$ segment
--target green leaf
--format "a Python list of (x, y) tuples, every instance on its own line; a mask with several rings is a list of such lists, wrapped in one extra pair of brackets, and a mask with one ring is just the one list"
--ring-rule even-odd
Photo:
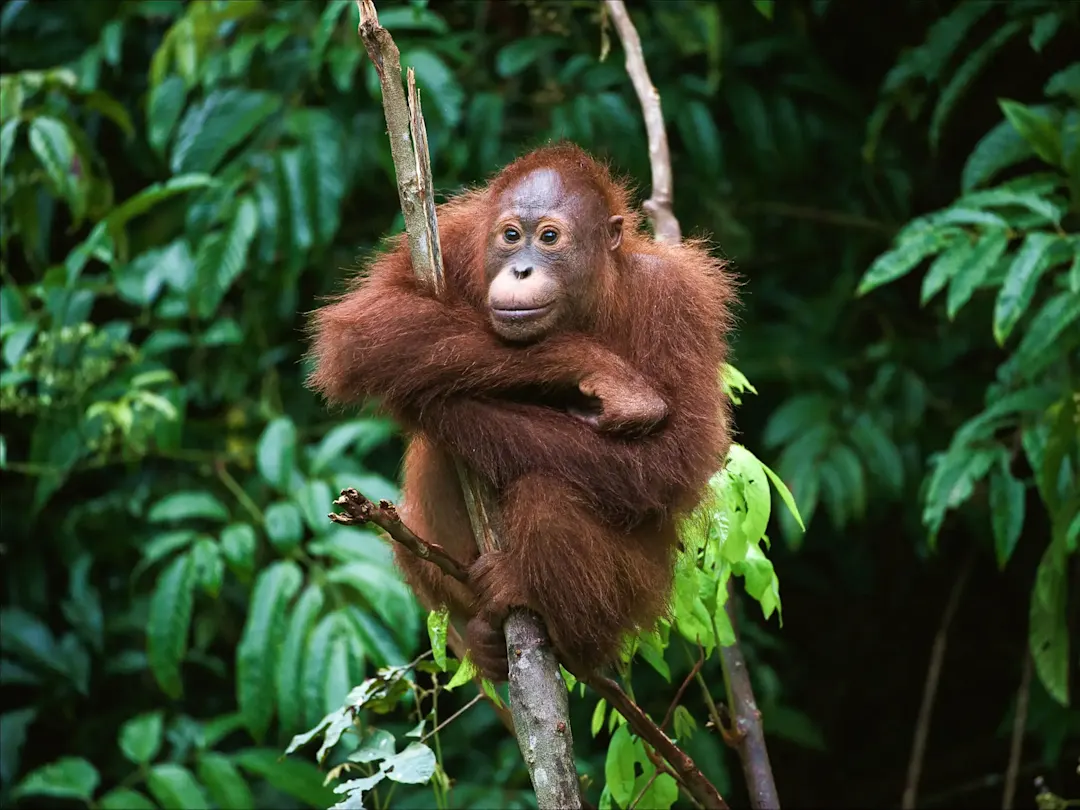
[[(38, 715), (37, 709), (32, 707), (6, 712), (0, 716), (0, 781), (9, 786), (19, 772), (20, 761), (23, 745), (25, 744), (27, 731)], [(4, 660), (0, 666), (7, 670), (11, 662)], [(3, 677), (0, 682), (7, 685), (12, 683)]]
[(225, 231), (209, 233), (200, 243), (195, 258), (196, 276), (199, 287), (198, 314), (203, 318), (209, 318), (215, 313), (225, 295), (246, 266), (249, 250), (258, 226), (257, 208), (251, 197), (245, 196), (240, 199), (235, 215)]
[(173, 177), (164, 184), (154, 183), (134, 195), (112, 210), (103, 222), (114, 232), (136, 217), (149, 211), (161, 203), (181, 194), (215, 185), (216, 181), (211, 176), (204, 174), (186, 174)]
[(324, 480), (308, 480), (294, 496), (305, 521), (314, 534), (324, 534), (334, 526), (327, 516), (334, 500), (329, 486)]
[(1048, 694), (1061, 705), (1069, 706), (1069, 640), (1066, 611), (1067, 593), (1067, 559), (1063, 543), (1053, 542), (1047, 548), (1037, 569), (1031, 597), (1030, 614), (1029, 645), (1036, 671)]
[(784, 482), (767, 466), (762, 463), (762, 467), (769, 478), (781, 499), (801, 529), (805, 532), (805, 526), (794, 499), (790, 491)]
[(771, 495), (768, 482), (761, 463), (749, 450), (739, 444), (731, 444), (726, 468), (730, 474), (739, 479), (746, 509), (742, 527), (744, 536), (752, 544), (765, 534), (771, 510)]
[(862, 413), (851, 426), (850, 437), (864, 464), (869, 473), (886, 485), (892, 494), (899, 495), (902, 491), (904, 476), (904, 462), (897, 445), (885, 431), (869, 414)]
[(29, 124), (29, 144), (59, 194), (68, 201), (76, 218), (80, 219), (85, 210), (85, 201), (77, 178), (74, 173), (77, 156), (75, 143), (66, 127), (60, 120), (46, 116), (37, 116)]
[(303, 536), (303, 522), (299, 508), (293, 503), (289, 501), (280, 501), (272, 504), (265, 510), (265, 526), (268, 538), (278, 551), (284, 554), (289, 552), (298, 545)]
[(2, 176), (5, 170), (13, 149), (19, 127), (21, 122), (17, 117), (6, 121), (0, 129), (0, 176)]
[(1023, 527), (1025, 515), (1025, 485), (1013, 477), (1006, 464), (1001, 464), (990, 473), (989, 500), (995, 546), (995, 552), (999, 568), (1003, 570), (1011, 557), (1018, 541)]
[[(771, 21), (773, 19), (774, 5), (774, 0), (753, 0), (753, 4), (756, 10), (763, 15), (766, 19)], [(652, 803), (643, 803), (641, 807), (652, 807)]]
[(501, 48), (496, 56), (495, 65), (497, 74), (502, 78), (509, 78), (520, 74), (545, 56), (557, 50), (561, 44), (561, 40), (553, 36), (529, 36), (516, 39)]
[(157, 806), (148, 797), (137, 791), (122, 787), (118, 787), (102, 796), (96, 803), (96, 807), (102, 810), (157, 810)]
[(1056, 340), (1064, 330), (1080, 318), (1080, 297), (1065, 290), (1048, 300), (1035, 315), (1016, 352), (1014, 359), (1021, 363), (1030, 363), (1029, 371), (1046, 361), (1047, 357), (1053, 358), (1052, 349)]
[(298, 566), (290, 561), (279, 561), (268, 566), (257, 578), (246, 623), (237, 650), (236, 665), (237, 669), (236, 684), (238, 705), (246, 726), (257, 740), (264, 736), (274, 715), (274, 695), (277, 654), (286, 631), (285, 621), (288, 604), (302, 584), (303, 575)]
[(956, 242), (932, 262), (921, 284), (920, 302), (923, 306), (942, 289), (968, 261), (975, 249), (974, 243), (965, 238)]
[(466, 655), (465, 659), (461, 661), (457, 670), (444, 688), (450, 691), (470, 681), (480, 673), (478, 668), (470, 656)]
[(1064, 16), (1059, 9), (1042, 14), (1035, 18), (1029, 40), (1031, 47), (1037, 52), (1041, 52), (1059, 29), (1064, 20)]
[(991, 230), (982, 235), (950, 280), (947, 298), (947, 315), (951, 320), (970, 299), (974, 292), (987, 276), (1008, 247), (1008, 233), (1003, 230)]
[(332, 789), (323, 785), (324, 776), (313, 763), (295, 759), (282, 759), (280, 751), (275, 748), (262, 749), (253, 748), (240, 751), (231, 758), (241, 768), (265, 779), (271, 786), (311, 807), (330, 807), (338, 800)]
[[(327, 433), (319, 443), (315, 450), (308, 468), (312, 475), (318, 475), (325, 471), (332, 462), (351, 450), (361, 457), (375, 447), (389, 440), (394, 434), (395, 428), (392, 422), (386, 419), (364, 419), (344, 423), (335, 427)], [(325, 507), (319, 507), (325, 512)]]
[(712, 648), (716, 643), (709, 613), (701, 599), (698, 586), (698, 569), (692, 560), (688, 560), (685, 555), (681, 555), (676, 566), (673, 606), (675, 627), (681, 635), (693, 644), (702, 644), (707, 650)]
[(672, 726), (676, 739), (681, 744), (692, 737), (697, 725), (693, 717), (685, 706), (680, 704), (675, 709), (672, 720), (673, 720)]
[(210, 810), (210, 806), (202, 789), (192, 773), (186, 768), (176, 764), (166, 763), (153, 766), (147, 776), (147, 787), (154, 798), (164, 810)]
[(449, 610), (444, 606), (437, 610), (429, 611), (427, 619), (427, 628), (433, 654), (434, 661), (442, 671), (446, 671), (446, 663), (447, 655), (446, 651), (449, 620)]
[(600, 698), (594, 708), (591, 720), (590, 727), (592, 736), (596, 737), (602, 729), (607, 713), (607, 704), (605, 698)]
[(874, 289), (904, 276), (927, 257), (938, 252), (948, 246), (955, 237), (953, 232), (928, 229), (918, 232), (889, 251), (878, 257), (867, 271), (860, 282), (855, 294), (861, 296)]
[(993, 332), (998, 345), (1004, 345), (1013, 328), (1030, 305), (1040, 278), (1049, 265), (1047, 252), (1058, 238), (1055, 234), (1039, 231), (1028, 233), (1010, 266), (1008, 273), (998, 295), (995, 306)]
[(1000, 171), (1029, 158), (1035, 154), (1031, 146), (1008, 120), (1001, 122), (980, 139), (967, 159), (962, 173), (961, 188), (965, 193), (988, 181)]
[(1073, 241), (1075, 253), (1072, 263), (1068, 272), (1069, 290), (1075, 294), (1080, 293), (1080, 245), (1076, 239)]
[(435, 773), (437, 763), (434, 752), (427, 746), (419, 742), (411, 742), (404, 750), (386, 759), (381, 765), (381, 769), (392, 781), (408, 784), (426, 784)]
[(224, 571), (224, 565), (219, 544), (209, 537), (202, 537), (193, 546), (190, 553), (194, 567), (194, 577), (196, 584), (202, 588), (211, 598), (216, 598), (219, 594), (223, 579)]
[(786, 444), (816, 424), (827, 422), (831, 417), (833, 404), (830, 399), (820, 394), (802, 394), (787, 399), (770, 416), (763, 433), (762, 440), (765, 447), (774, 448)]
[(159, 575), (150, 602), (147, 623), (147, 655), (149, 666), (162, 690), (170, 697), (177, 698), (182, 694), (180, 667), (186, 653), (194, 600), (194, 566), (190, 555), (185, 554), (178, 557)]
[(159, 156), (163, 154), (186, 102), (187, 98), (187, 89), (183, 80), (178, 76), (173, 75), (166, 78), (151, 89), (147, 110), (147, 139), (152, 148)]
[(411, 592), (394, 571), (376, 568), (369, 563), (353, 563), (337, 567), (328, 573), (326, 581), (350, 586), (364, 599), (390, 629), (402, 639), (410, 639), (416, 626), (415, 602)]
[(275, 93), (230, 88), (225, 90), (213, 90), (204, 100), (189, 107), (179, 126), (172, 151), (170, 166), (174, 173), (193, 172), (213, 173), (227, 154), (244, 141), (262, 124), (281, 107), (281, 96)]
[(1057, 118), (1051, 111), (1045, 108), (1030, 107), (1014, 101), (1002, 99), (999, 104), (1006, 117), (1019, 134), (1027, 141), (1038, 156), (1049, 164), (1056, 166), (1063, 166), (1062, 143)]
[(635, 808), (652, 808), (656, 810), (669, 810), (674, 803), (678, 800), (679, 792), (678, 784), (670, 774), (662, 773), (656, 776), (656, 767), (650, 762), (646, 762), (643, 774), (637, 777), (633, 790), (633, 794), (636, 800)]
[(310, 584), (304, 590), (289, 613), (287, 631), (280, 651), (276, 672), (277, 701), (280, 725), (286, 731), (298, 730), (304, 722), (302, 677), (304, 658), (306, 654), (309, 637), (323, 607), (325, 599), (322, 589), (317, 584)]
[(49, 796), (55, 798), (76, 799), (89, 802), (100, 781), (99, 773), (93, 765), (83, 758), (66, 757), (36, 769), (30, 773), (17, 785), (11, 790), (11, 798), (16, 799), (27, 796)]
[(1023, 28), (1023, 22), (1014, 20), (1000, 27), (976, 49), (972, 51), (954, 73), (942, 91), (932, 114), (929, 133), (929, 139), (933, 149), (937, 150), (945, 122), (959, 100), (996, 52)]
[(122, 752), (129, 761), (137, 765), (148, 764), (156, 758), (161, 748), (163, 729), (163, 714), (160, 710), (139, 715), (126, 722), (121, 728), (119, 736), (119, 745)]
[(449, 128), (456, 127), (461, 121), (465, 95), (455, 73), (438, 54), (431, 50), (416, 47), (402, 50), (401, 61), (403, 68), (410, 67), (414, 68), (417, 84), (424, 91), (425, 113), (429, 104), (434, 105)]
[(1048, 96), (1067, 96), (1080, 105), (1080, 62), (1075, 62), (1067, 67), (1053, 74), (1044, 87), (1044, 93)]
[(234, 523), (225, 528), (222, 532), (220, 538), (221, 551), (225, 559), (233, 570), (243, 575), (251, 573), (254, 568), (254, 557), (257, 541), (255, 531), (250, 525), (242, 523)]
[(227, 520), (229, 516), (228, 510), (216, 497), (206, 491), (182, 491), (164, 497), (152, 506), (147, 516), (147, 520), (152, 523), (158, 523), (196, 519), (201, 519), (222, 522)]
[(636, 775), (635, 768), (638, 758), (635, 743), (627, 726), (622, 725), (613, 733), (605, 761), (605, 773), (606, 785), (616, 803), (622, 807), (626, 807), (632, 798)]
[(232, 810), (248, 810), (255, 807), (255, 801), (246, 780), (228, 757), (214, 752), (204, 752), (199, 755), (197, 766), (198, 778), (206, 788), (212, 800), (217, 807)]

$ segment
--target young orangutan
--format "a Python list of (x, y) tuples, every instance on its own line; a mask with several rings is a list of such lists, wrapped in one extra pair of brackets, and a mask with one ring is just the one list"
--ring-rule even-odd
[[(729, 445), (728, 406), (719, 383), (734, 287), (724, 265), (697, 243), (661, 246), (639, 231), (625, 188), (583, 150), (566, 144), (541, 148), (511, 163), (487, 185), (438, 207), (447, 289), (438, 300), (416, 281), (404, 237), (395, 240), (351, 290), (314, 314), (311, 386), (335, 404), (377, 397), (412, 436), (404, 464), (403, 519), (419, 536), (441, 545), (467, 566), (475, 595), (398, 545), (394, 553), (410, 584), (428, 608), (446, 604), (466, 626), (466, 643), (484, 675), (505, 680), (508, 662), (501, 626), (510, 607), (525, 606), (540, 614), (562, 659), (589, 670), (612, 662), (626, 631), (650, 625), (665, 609), (671, 586), (677, 517), (696, 505), (710, 476), (720, 467)], [(493, 484), (500, 501), (507, 548), (478, 557), (451, 453)]]

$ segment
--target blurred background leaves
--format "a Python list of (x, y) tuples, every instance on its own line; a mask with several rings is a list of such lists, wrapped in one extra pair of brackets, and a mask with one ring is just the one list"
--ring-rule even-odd
[[(427, 645), (421, 614), (375, 535), (324, 519), (335, 492), (350, 485), (372, 498), (396, 498), (401, 441), (394, 425), (369, 413), (328, 412), (303, 386), (304, 315), (401, 224), (375, 74), (356, 38), (353, 2), (113, 0), (63, 4), (12, 0), (0, 12), (0, 248), (0, 393), (4, 593), (0, 629), (0, 788), (6, 801), (94, 800), (97, 807), (329, 806), (335, 799), (310, 761), (278, 758), (290, 736), (315, 724), (377, 667), (408, 662)], [(1060, 792), (1079, 795), (1078, 628), (1080, 251), (1080, 63), (1075, 62), (1080, 5), (1044, 0), (866, 3), (825, 0), (714, 3), (654, 0), (633, 7), (672, 139), (676, 211), (685, 231), (708, 234), (745, 280), (735, 361), (760, 392), (738, 409), (740, 438), (790, 486), (809, 531), (776, 507), (771, 558), (784, 584), (784, 628), (748, 610), (739, 622), (782, 798), (791, 806), (892, 804), (900, 794), (930, 646), (964, 558), (975, 560), (950, 636), (921, 791), (923, 806), (998, 804), (1024, 656), (1034, 664), (1018, 806), (1030, 806), (1036, 774)], [(648, 158), (639, 106), (594, 0), (380, 3), (380, 14), (423, 90), (435, 179), (442, 196), (478, 181), (533, 144), (567, 136), (609, 160), (647, 194)], [(527, 806), (531, 799), (517, 746), (483, 703), (442, 732), (452, 806)], [(736, 762), (712, 733), (688, 732), (689, 749), (734, 804), (745, 804)], [(598, 708), (593, 700), (574, 702), (581, 766), (601, 785), (610, 732), (585, 734)], [(661, 673), (642, 669), (635, 694), (658, 717), (671, 693)], [(424, 806), (432, 794), (402, 786), (394, 806)], [(681, 680), (693, 662), (670, 660), (671, 680)]]

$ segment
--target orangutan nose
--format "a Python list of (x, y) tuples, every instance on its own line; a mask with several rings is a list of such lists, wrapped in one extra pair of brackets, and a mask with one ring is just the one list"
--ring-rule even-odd
[(518, 280), (523, 280), (528, 278), (533, 273), (533, 266), (529, 266), (521, 269), (514, 267), (512, 271), (514, 278)]

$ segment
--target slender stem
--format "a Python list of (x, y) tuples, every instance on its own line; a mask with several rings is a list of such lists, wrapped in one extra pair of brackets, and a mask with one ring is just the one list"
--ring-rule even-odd
[(1024, 735), (1026, 731), (1032, 673), (1032, 658), (1025, 645), (1024, 660), (1020, 685), (1017, 692), (1017, 701), (1011, 739), (1009, 758), (1005, 776), (1002, 805), (1003, 810), (1012, 810), (1020, 764)]
[(938, 629), (933, 645), (915, 730), (905, 787), (902, 799), (902, 810), (911, 810), (915, 807), (920, 776), (925, 754), (934, 701), (943, 663), (949, 629), (958, 606), (974, 560), (974, 550), (971, 549), (953, 586)]

